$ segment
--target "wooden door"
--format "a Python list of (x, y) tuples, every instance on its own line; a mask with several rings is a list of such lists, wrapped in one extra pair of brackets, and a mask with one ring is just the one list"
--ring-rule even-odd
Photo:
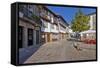
[(47, 42), (50, 42), (50, 33), (47, 33)]

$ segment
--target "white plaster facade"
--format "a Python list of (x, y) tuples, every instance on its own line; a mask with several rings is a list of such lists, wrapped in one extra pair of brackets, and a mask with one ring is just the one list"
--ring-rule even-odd
[[(35, 5), (34, 8), (32, 5), (32, 7), (29, 5), (28, 4), (26, 8), (26, 5), (23, 5), (18, 7), (22, 10), (19, 10), (19, 24), (17, 25), (21, 28), (17, 28), (19, 29), (22, 28), (22, 32), (21, 30), (22, 34), (19, 34), (23, 36), (19, 38), (22, 38), (22, 42), (21, 46), (23, 46), (19, 48), (23, 49), (21, 48), (26, 48), (30, 46), (40, 45), (40, 43), (41, 42), (40, 39), (41, 39), (40, 34), (40, 22), (37, 22), (33, 19), (31, 19), (32, 15), (31, 17), (33, 11), (34, 13), (37, 12), (37, 14), (36, 14), (38, 17), (39, 13), (37, 11), (39, 10), (37, 9)], [(30, 33), (29, 30), (32, 30), (31, 35), (28, 34)], [(30, 43), (29, 40), (31, 37), (31, 42), (33, 43), (29, 44)], [(37, 35), (39, 35), (38, 38), (38, 40), (37, 39)], [(29, 9), (27, 10), (24, 9)], [(39, 43), (38, 43), (36, 42), (40, 42)], [(36, 10), (35, 11), (35, 9), (36, 9)], [(30, 12), (30, 13), (29, 14), (29, 12)], [(28, 13), (28, 14), (27, 15), (27, 13)], [(29, 17), (30, 17), (30, 18), (29, 19)], [(39, 26), (36, 26), (37, 25)]]
[(52, 25), (50, 23), (46, 21), (41, 19), (42, 23), (41, 31), (44, 32), (51, 32), (50, 26)]
[[(89, 24), (90, 27), (89, 30), (84, 31), (80, 33), (81, 35), (81, 40), (88, 39), (96, 39), (96, 29), (95, 31), (96, 27), (96, 13), (92, 13), (88, 15), (90, 17)], [(85, 39), (84, 37), (85, 35)], [(94, 31), (94, 32), (93, 33), (93, 31)]]
[(96, 14), (92, 14), (88, 16), (90, 17), (90, 19), (89, 23), (90, 27), (90, 30), (95, 29), (96, 23)]
[[(58, 26), (54, 24), (53, 24), (50, 22), (43, 20), (42, 19), (42, 24), (45, 25), (41, 27), (41, 31), (46, 32), (48, 32), (59, 33), (58, 28)], [(44, 28), (44, 26), (45, 26), (45, 27)], [(53, 28), (52, 29), (52, 27), (53, 27)]]

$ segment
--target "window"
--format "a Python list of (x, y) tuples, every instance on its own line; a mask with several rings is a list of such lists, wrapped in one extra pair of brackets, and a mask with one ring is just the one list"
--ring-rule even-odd
[(32, 12), (30, 11), (28, 11), (28, 17), (31, 18), (32, 18)]
[(28, 11), (27, 7), (24, 7), (23, 10), (24, 15), (27, 16), (28, 16)]
[(33, 45), (33, 29), (28, 29), (28, 43), (29, 47), (31, 45)]

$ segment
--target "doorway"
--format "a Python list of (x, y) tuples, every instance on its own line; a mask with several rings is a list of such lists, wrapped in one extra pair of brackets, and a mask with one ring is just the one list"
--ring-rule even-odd
[(33, 29), (30, 29), (29, 27), (28, 32), (28, 46), (34, 45), (33, 44)]

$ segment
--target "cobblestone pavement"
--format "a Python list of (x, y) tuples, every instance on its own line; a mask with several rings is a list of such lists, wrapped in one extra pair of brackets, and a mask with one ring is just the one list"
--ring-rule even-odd
[(50, 62), (65, 61), (70, 61), (85, 60), (92, 60), (96, 59), (96, 45), (89, 45), (81, 43), (78, 43), (78, 48), (81, 50), (76, 49), (73, 45), (73, 42), (72, 41), (63, 40), (55, 42), (47, 43), (43, 45), (31, 56), (24, 62), (24, 64), (27, 63), (33, 63), (46, 62)]

